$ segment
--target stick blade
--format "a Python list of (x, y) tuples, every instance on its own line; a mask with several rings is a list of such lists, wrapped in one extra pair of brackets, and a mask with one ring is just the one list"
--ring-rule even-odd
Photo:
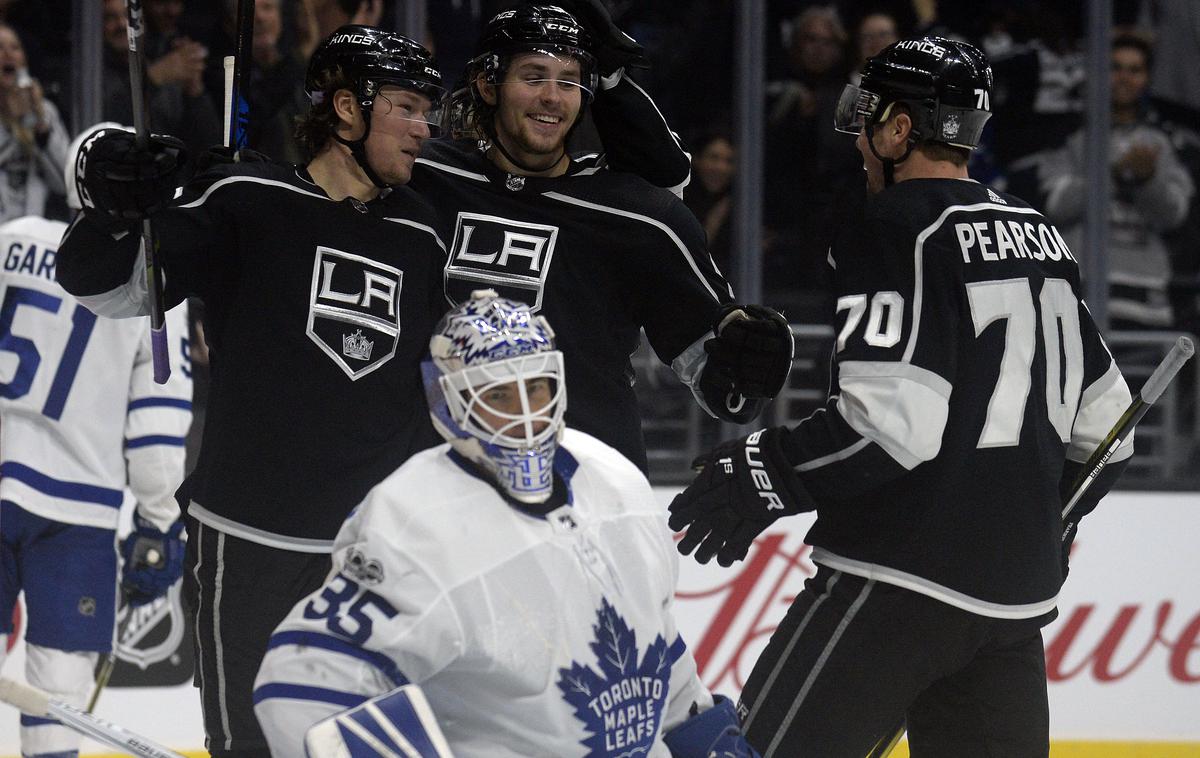
[(0, 700), (16, 707), (26, 714), (37, 717), (44, 717), (48, 716), (49, 700), (48, 694), (30, 686), (5, 678), (0, 678)]

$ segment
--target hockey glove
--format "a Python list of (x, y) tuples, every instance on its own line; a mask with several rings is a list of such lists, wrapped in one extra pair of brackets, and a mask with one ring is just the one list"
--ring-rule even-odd
[(686, 556), (695, 549), (695, 559), (704, 565), (716, 554), (719, 565), (726, 566), (744, 558), (755, 538), (778, 518), (816, 509), (816, 504), (802, 484), (787, 458), (782, 446), (789, 431), (784, 426), (758, 430), (744, 438), (724, 443), (693, 461), (693, 468), (704, 467), (698, 477), (671, 502), (669, 525), (673, 531), (688, 530), (678, 544), (679, 551)]
[(178, 519), (165, 534), (139, 514), (134, 514), (134, 529), (122, 543), (122, 555), (124, 562), (122, 570), (122, 587), (133, 606), (144, 605), (163, 595), (183, 574), (184, 544), (182, 537), (184, 522)]
[(724, 307), (714, 326), (715, 337), (706, 341), (704, 345), (708, 358), (701, 380), (702, 389), (707, 382), (718, 392), (739, 394), (747, 398), (772, 399), (783, 387), (791, 368), (794, 351), (794, 339), (787, 321), (782, 314), (766, 306), (729, 304)]
[(108, 230), (129, 229), (142, 219), (162, 209), (173, 199), (176, 189), (185, 180), (186, 150), (182, 142), (174, 137), (159, 135), (151, 136), (148, 147), (140, 150), (136, 145), (134, 133), (111, 128), (102, 130), (83, 143), (75, 163), (76, 181), (84, 213)]
[(606, 78), (622, 68), (649, 68), (649, 63), (643, 46), (616, 26), (603, 0), (564, 0), (565, 9), (577, 16), (595, 42), (594, 53), (601, 77)]
[(240, 151), (232, 147), (218, 145), (209, 148), (198, 154), (195, 159), (195, 173), (199, 174), (206, 171), (214, 166), (232, 164), (236, 162), (247, 163), (256, 163), (269, 162), (270, 158), (266, 154), (244, 147)]
[(664, 735), (663, 740), (673, 758), (759, 758), (759, 754), (749, 745), (742, 733), (738, 716), (732, 700), (720, 695), (714, 695), (714, 706), (701, 713), (696, 712), (696, 706), (692, 705), (693, 711), (689, 718)]

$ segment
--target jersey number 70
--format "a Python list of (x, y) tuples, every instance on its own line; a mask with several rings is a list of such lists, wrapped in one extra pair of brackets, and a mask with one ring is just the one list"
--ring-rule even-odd
[[(967, 283), (966, 287), (975, 336), (979, 337), (988, 326), (999, 320), (1005, 321), (1005, 347), (1000, 362), (999, 376), (988, 403), (987, 417), (977, 444), (979, 448), (1016, 446), (1019, 441), (1032, 379), (1032, 368), (1036, 352), (1041, 349), (1045, 356), (1047, 417), (1063, 442), (1068, 442), (1078, 406), (1083, 374), (1083, 349), (1077, 298), (1067, 280), (1052, 278), (1044, 279), (1035, 307), (1032, 284), (1027, 277)], [(901, 339), (903, 299), (898, 292), (880, 292), (870, 299), (870, 314), (863, 338), (870, 346), (890, 348)], [(865, 314), (869, 302), (866, 294), (839, 297), (837, 311), (849, 310), (847, 321), (837, 336), (837, 351), (842, 350)], [(1041, 344), (1036, 340), (1039, 318), (1042, 338)]]

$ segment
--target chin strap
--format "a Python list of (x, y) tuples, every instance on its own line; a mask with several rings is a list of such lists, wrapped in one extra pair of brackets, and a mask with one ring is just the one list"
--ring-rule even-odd
[(886, 158), (879, 153), (873, 142), (875, 124), (868, 124), (866, 128), (866, 134), (869, 147), (873, 155), (881, 162), (883, 170), (885, 188), (894, 185), (894, 178), (895, 166), (905, 161), (911, 154), (914, 148), (915, 144), (912, 140), (908, 140), (906, 150), (902, 156), (898, 159)]
[(362, 111), (365, 127), (362, 137), (355, 140), (348, 140), (336, 134), (336, 132), (332, 135), (334, 139), (348, 148), (356, 162), (370, 180), (377, 188), (386, 189), (390, 187), (371, 167), (366, 154), (365, 143), (370, 134), (371, 126), (371, 109), (363, 106)]

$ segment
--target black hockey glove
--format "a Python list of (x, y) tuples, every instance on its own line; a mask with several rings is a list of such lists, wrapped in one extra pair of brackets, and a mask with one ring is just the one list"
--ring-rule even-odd
[(816, 509), (816, 504), (797, 476), (782, 447), (783, 441), (790, 432), (785, 426), (758, 430), (744, 438), (724, 443), (693, 461), (693, 468), (704, 467), (699, 475), (670, 505), (669, 527), (675, 531), (688, 530), (678, 545), (679, 551), (686, 556), (696, 548), (695, 559), (705, 564), (716, 554), (719, 565), (726, 566), (744, 558), (755, 538), (778, 518)]
[(727, 304), (714, 323), (715, 337), (706, 341), (704, 346), (708, 359), (700, 385), (710, 384), (719, 397), (725, 393), (736, 393), (748, 398), (772, 399), (783, 387), (791, 368), (794, 351), (794, 339), (787, 321), (782, 314), (766, 306)]
[(163, 595), (183, 575), (184, 543), (182, 536), (184, 523), (181, 519), (176, 521), (165, 534), (149, 521), (135, 513), (134, 520), (134, 529), (124, 540), (121, 551), (123, 559), (122, 578), (122, 587), (133, 606), (146, 604)]
[(649, 63), (642, 45), (616, 26), (603, 0), (565, 0), (561, 4), (570, 12), (577, 16), (595, 43), (594, 53), (601, 77), (607, 77), (621, 68), (649, 68)]
[(82, 146), (75, 164), (76, 180), (84, 213), (107, 229), (130, 228), (142, 219), (164, 208), (173, 198), (177, 187), (184, 183), (187, 154), (183, 142), (171, 136), (152, 135), (146, 150), (136, 147), (134, 134), (120, 129), (104, 129)]
[[(195, 159), (195, 173), (199, 174), (214, 166), (231, 164), (236, 162), (249, 163), (269, 162), (270, 158), (265, 154), (245, 147), (239, 151), (236, 148), (218, 145), (209, 148), (198, 154)], [(238, 157), (235, 162), (235, 153)]]

